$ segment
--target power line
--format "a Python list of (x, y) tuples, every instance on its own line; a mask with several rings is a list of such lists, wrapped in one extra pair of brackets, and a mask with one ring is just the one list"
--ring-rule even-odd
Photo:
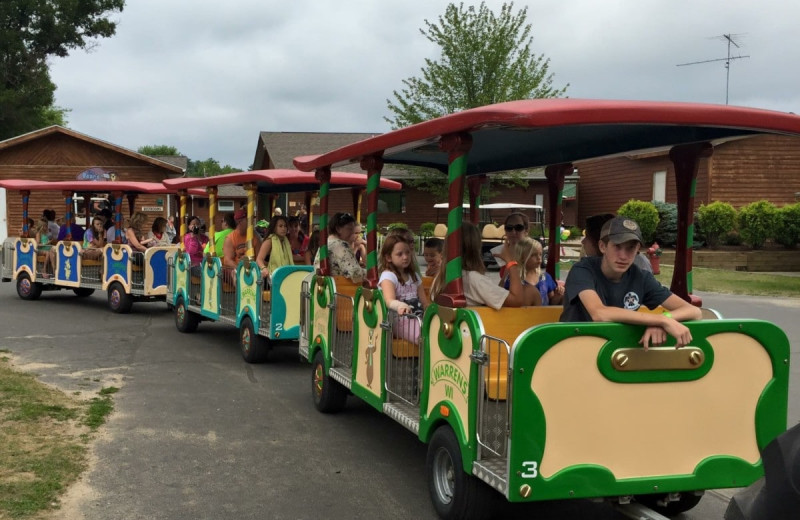
[(679, 64), (675, 66), (683, 66), (723, 61), (725, 62), (726, 76), (726, 85), (725, 104), (727, 105), (729, 101), (729, 86), (730, 64), (731, 60), (749, 58), (749, 55), (745, 55), (731, 56), (731, 45), (740, 48), (739, 42), (736, 42), (744, 35), (738, 34), (724, 34), (712, 38), (718, 39), (727, 43), (727, 57), (723, 58), (705, 60)]

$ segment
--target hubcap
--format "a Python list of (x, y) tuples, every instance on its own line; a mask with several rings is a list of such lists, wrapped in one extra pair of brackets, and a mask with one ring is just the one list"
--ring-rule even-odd
[(111, 294), (111, 303), (114, 308), (118, 307), (120, 303), (120, 294), (118, 290), (113, 290)]
[(242, 347), (245, 352), (249, 352), (251, 345), (251, 338), (249, 329), (245, 328), (242, 332), (241, 339)]
[(323, 388), (323, 380), (324, 374), (322, 365), (317, 365), (314, 374), (314, 388), (316, 397), (318, 398), (321, 396)]
[(30, 293), (31, 289), (31, 283), (29, 279), (26, 278), (21, 281), (20, 286), (21, 290), (23, 294), (27, 295)]
[(183, 304), (182, 304), (177, 307), (177, 312), (176, 310), (178, 322), (183, 325), (185, 318), (185, 308)]
[(434, 474), (433, 476), (435, 489), (440, 501), (444, 504), (449, 504), (453, 499), (455, 484), (455, 474), (452, 460), (448, 452), (440, 447), (435, 456), (433, 467)]

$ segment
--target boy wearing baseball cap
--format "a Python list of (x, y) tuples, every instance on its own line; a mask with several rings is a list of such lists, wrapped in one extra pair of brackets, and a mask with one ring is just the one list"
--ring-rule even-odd
[[(651, 273), (646, 273), (633, 264), (643, 242), (640, 228), (634, 220), (624, 217), (616, 217), (607, 221), (602, 228), (598, 245), (602, 256), (584, 258), (570, 269), (566, 282), (564, 308), (561, 318), (561, 322), (616, 322), (645, 326), (646, 330), (640, 341), (645, 349), (665, 343), (667, 333), (676, 338), (678, 348), (691, 342), (691, 332), (680, 321), (701, 319), (701, 311), (671, 292), (657, 281)], [(660, 305), (669, 310), (662, 315), (636, 312), (642, 304), (652, 309)]]

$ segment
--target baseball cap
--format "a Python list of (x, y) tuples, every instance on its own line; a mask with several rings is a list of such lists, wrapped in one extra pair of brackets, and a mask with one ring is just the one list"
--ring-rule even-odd
[(248, 217), (245, 210), (243, 209), (239, 209), (234, 212), (234, 220), (238, 222), (239, 221)]
[(607, 239), (614, 244), (619, 244), (634, 240), (643, 245), (643, 240), (639, 226), (634, 220), (624, 217), (619, 216), (613, 218), (605, 223), (602, 228), (600, 235), (601, 240)]

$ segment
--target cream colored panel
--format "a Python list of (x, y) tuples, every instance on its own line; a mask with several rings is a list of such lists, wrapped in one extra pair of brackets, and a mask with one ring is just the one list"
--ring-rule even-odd
[(451, 359), (442, 353), (438, 341), (438, 333), (441, 322), (439, 316), (434, 316), (430, 324), (430, 353), (428, 415), (432, 412), (439, 402), (446, 400), (452, 402), (465, 427), (469, 422), (469, 410), (468, 406), (469, 394), (469, 380), (471, 365), (470, 355), (473, 348), (473, 339), (466, 323), (461, 323), (457, 332), (461, 334), (462, 348), (460, 356), (456, 359)]
[(708, 374), (700, 380), (687, 382), (624, 384), (609, 381), (597, 370), (597, 355), (606, 340), (596, 337), (569, 338), (553, 346), (539, 361), (532, 379), (532, 388), (542, 402), (547, 424), (545, 452), (540, 467), (542, 476), (549, 477), (562, 469), (577, 464), (594, 464), (606, 467), (619, 479), (656, 475), (691, 474), (699, 462), (709, 456), (720, 454), (736, 456), (754, 464), (760, 459), (755, 434), (755, 409), (762, 390), (773, 374), (768, 354), (758, 342), (743, 334), (721, 333), (707, 338), (715, 353), (714, 365)]
[(358, 357), (358, 365), (353, 367), (356, 382), (376, 396), (380, 397), (383, 386), (380, 367), (383, 356), (383, 345), (381, 341), (381, 334), (382, 330), (379, 325), (384, 317), (379, 317), (376, 328), (368, 328), (365, 323), (363, 317), (364, 298), (360, 298), (356, 311), (358, 317), (356, 324), (359, 340), (357, 345)]
[(292, 273), (284, 279), (281, 284), (280, 293), (284, 299), (286, 304), (286, 316), (283, 324), (284, 330), (299, 325), (300, 317), (302, 283), (308, 273), (301, 271)]
[(314, 318), (312, 324), (312, 328), (310, 341), (314, 342), (317, 335), (327, 339), (329, 348), (330, 348), (333, 337), (329, 332), (330, 309), (326, 306), (320, 306), (317, 299), (316, 286), (315, 286), (311, 294), (311, 303), (314, 309), (313, 314)]

